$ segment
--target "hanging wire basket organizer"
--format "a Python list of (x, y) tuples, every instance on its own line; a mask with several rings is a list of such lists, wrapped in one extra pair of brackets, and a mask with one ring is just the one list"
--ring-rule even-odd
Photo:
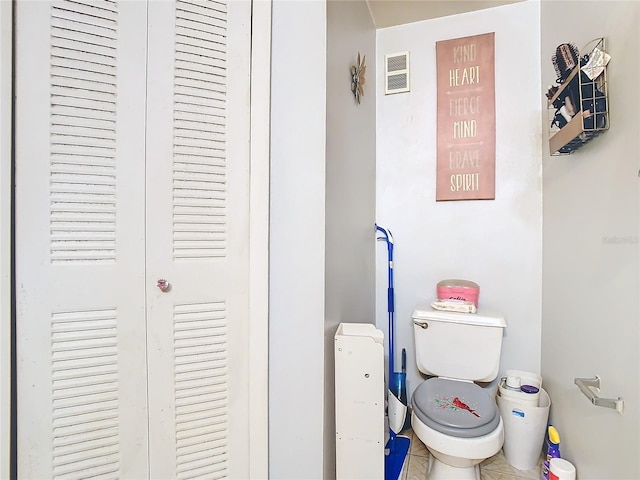
[[(552, 58), (560, 85), (549, 87), (547, 94), (547, 102), (550, 155), (566, 155), (572, 153), (608, 129), (610, 125), (609, 114), (607, 71), (607, 63), (610, 58), (606, 51), (604, 36), (588, 42), (579, 52), (570, 44), (562, 44)], [(566, 69), (567, 65), (573, 68)]]

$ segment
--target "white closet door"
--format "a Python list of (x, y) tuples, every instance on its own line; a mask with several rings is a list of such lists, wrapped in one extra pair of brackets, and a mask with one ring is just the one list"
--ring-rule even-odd
[(144, 207), (144, 110), (146, 42), (146, 3), (76, 0), (55, 2), (19, 1), (16, 6), (16, 165), (16, 232), (18, 431), (18, 475), (24, 479), (148, 478), (148, 446), (145, 348)]
[[(248, 379), (248, 278), (250, 11), (250, 1), (150, 1), (149, 6), (149, 36), (147, 124), (147, 320), (148, 342), (151, 479), (249, 478)], [(159, 278), (169, 281), (170, 289), (163, 293), (156, 285)]]

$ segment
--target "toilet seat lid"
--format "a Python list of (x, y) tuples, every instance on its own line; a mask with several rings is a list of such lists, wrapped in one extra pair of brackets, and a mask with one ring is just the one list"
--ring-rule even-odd
[(413, 409), (420, 420), (428, 426), (436, 430), (449, 435), (461, 437), (475, 437), (487, 434), (496, 429), (500, 421), (497, 406), (495, 402), (484, 389), (473, 383), (440, 378), (435, 377), (423, 382), (414, 392), (412, 400)]

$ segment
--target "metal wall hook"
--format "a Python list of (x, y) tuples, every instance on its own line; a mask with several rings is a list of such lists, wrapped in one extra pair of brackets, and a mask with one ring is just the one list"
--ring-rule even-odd
[(600, 389), (600, 379), (597, 375), (592, 378), (574, 378), (574, 382), (586, 397), (590, 400), (593, 405), (602, 407), (615, 409), (622, 414), (624, 409), (624, 401), (620, 396), (616, 399), (598, 397), (591, 388), (594, 388), (599, 391)]

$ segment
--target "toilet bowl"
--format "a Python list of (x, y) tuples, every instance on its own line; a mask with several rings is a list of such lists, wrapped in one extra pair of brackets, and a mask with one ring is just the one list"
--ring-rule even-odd
[[(499, 452), (504, 442), (504, 430), (502, 420), (500, 420), (499, 427), (493, 432), (482, 437), (474, 438), (458, 438), (445, 435), (433, 430), (425, 425), (412, 414), (412, 428), (418, 439), (424, 443), (431, 454), (427, 468), (427, 480), (481, 480), (479, 464)], [(445, 454), (446, 450), (452, 454)]]
[(435, 377), (424, 382), (414, 391), (413, 400), (412, 427), (414, 432), (435, 458), (428, 465), (428, 478), (439, 479), (480, 479), (478, 464), (497, 453), (503, 445), (504, 437), (504, 428), (495, 402), (484, 389), (471, 382)]
[(494, 396), (474, 382), (489, 382), (497, 378), (503, 331), (507, 323), (501, 315), (483, 313), (471, 314), (436, 311), (427, 307), (414, 310), (413, 318), (416, 347), (416, 361), (421, 372), (433, 376), (420, 384), (412, 394), (412, 428), (416, 436), (432, 454), (427, 467), (427, 478), (434, 480), (456, 479), (480, 480), (479, 463), (501, 451), (504, 440), (504, 428)]

